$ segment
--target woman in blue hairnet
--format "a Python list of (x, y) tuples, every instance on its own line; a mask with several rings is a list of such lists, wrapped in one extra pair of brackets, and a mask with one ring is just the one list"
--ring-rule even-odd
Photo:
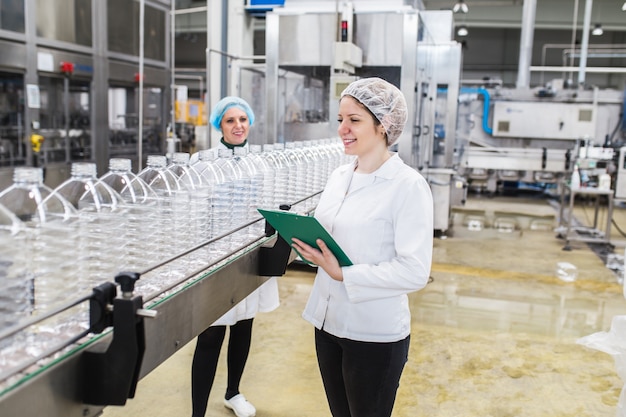
[(409, 353), (411, 319), (407, 294), (422, 289), (428, 282), (431, 264), (433, 240), (433, 203), (429, 184), (417, 171), (404, 163), (397, 154), (388, 150), (400, 137), (407, 119), (407, 107), (402, 91), (381, 78), (365, 78), (351, 83), (341, 94), (338, 115), (338, 133), (343, 142), (345, 154), (357, 156), (355, 162), (337, 168), (328, 180), (315, 212), (315, 217), (324, 225), (354, 264), (342, 268), (322, 240), (318, 240), (319, 250), (293, 238), (293, 246), (304, 258), (319, 266), (303, 318), (315, 326), (315, 342), (319, 368), (331, 412), (334, 417), (391, 417), (400, 378)]
[[(275, 278), (271, 278), (229, 311), (198, 336), (197, 343), (192, 364), (192, 401), (193, 417), (205, 417), (209, 394), (215, 377), (217, 365), (227, 326), (230, 330), (227, 360), (228, 373), (227, 388), (224, 399), (224, 405), (233, 411), (237, 417), (253, 417), (256, 413), (255, 407), (238, 391), (250, 348), (253, 319), (258, 312), (268, 312), (277, 308), (279, 304), (278, 286)], [(254, 113), (246, 101), (240, 98), (228, 96), (222, 99), (215, 106), (210, 116), (210, 124), (223, 134), (218, 149), (230, 149), (246, 146), (250, 128), (254, 122)]]

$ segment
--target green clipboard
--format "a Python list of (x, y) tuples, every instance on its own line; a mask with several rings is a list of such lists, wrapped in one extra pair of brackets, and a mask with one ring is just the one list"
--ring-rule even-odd
[[(351, 266), (352, 262), (324, 227), (314, 217), (281, 210), (273, 210), (257, 209), (266, 220), (280, 235), (290, 245), (293, 237), (297, 238), (313, 247), (320, 249), (316, 243), (316, 239), (322, 239), (331, 251), (338, 259), (340, 266)], [(304, 262), (310, 263), (301, 257)]]

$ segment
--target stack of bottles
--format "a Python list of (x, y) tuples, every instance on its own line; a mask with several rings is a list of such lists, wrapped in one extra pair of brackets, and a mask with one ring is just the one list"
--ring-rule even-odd
[[(296, 143), (265, 145), (251, 145), (247, 148), (201, 151), (198, 160), (191, 165), (189, 153), (173, 153), (171, 162), (161, 155), (148, 155), (146, 167), (136, 174), (132, 172), (130, 159), (112, 158), (107, 174), (97, 177), (95, 164), (87, 162), (72, 163), (70, 179), (53, 189), (44, 185), (42, 168), (17, 168), (11, 186), (0, 193), (0, 357), (7, 358), (5, 345), (15, 345), (15, 340), (3, 341), (1, 336), (28, 318), (49, 312), (70, 301), (89, 294), (95, 286), (107, 281), (111, 282), (119, 271), (150, 271), (137, 282), (137, 292), (149, 299), (180, 279), (185, 279), (215, 261), (235, 252), (263, 236), (264, 223), (256, 208), (278, 209), (279, 205), (299, 202), (292, 210), (311, 211), (317, 202), (310, 196), (322, 190), (330, 172), (339, 165), (348, 162), (339, 140), (317, 140)], [(33, 333), (45, 331), (70, 338), (74, 332), (88, 328), (87, 304), (78, 314), (53, 321), (54, 329), (38, 327)], [(161, 269), (150, 269), (153, 264), (170, 259)], [(0, 360), (0, 376), (6, 363)], [(222, 236), (209, 244), (204, 242)], [(189, 256), (176, 256), (189, 251)], [(29, 354), (22, 348), (21, 355)]]

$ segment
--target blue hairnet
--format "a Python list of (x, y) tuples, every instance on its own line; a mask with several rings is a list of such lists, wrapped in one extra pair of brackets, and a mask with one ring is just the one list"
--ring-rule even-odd
[(239, 97), (228, 96), (221, 99), (214, 107), (211, 113), (209, 123), (216, 129), (221, 131), (221, 122), (225, 113), (229, 108), (236, 107), (244, 111), (248, 117), (250, 126), (253, 125), (255, 118), (254, 113), (247, 102)]

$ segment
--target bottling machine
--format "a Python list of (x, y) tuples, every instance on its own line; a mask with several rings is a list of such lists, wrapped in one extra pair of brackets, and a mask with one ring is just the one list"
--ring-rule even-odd
[[(459, 131), (468, 138), (468, 146), (460, 150), (459, 173), (467, 177), (470, 187), (494, 193), (503, 182), (518, 182), (552, 184), (557, 188), (560, 181), (568, 179), (578, 158), (585, 159), (586, 149), (606, 149), (598, 159), (611, 162), (614, 148), (623, 140), (613, 134), (621, 121), (620, 108), (623, 101), (623, 93), (617, 90), (581, 89), (564, 89), (562, 80), (554, 80), (549, 87), (539, 87), (532, 89), (511, 89), (489, 86), (474, 88), (460, 88)], [(598, 150), (594, 150), (594, 159)]]

